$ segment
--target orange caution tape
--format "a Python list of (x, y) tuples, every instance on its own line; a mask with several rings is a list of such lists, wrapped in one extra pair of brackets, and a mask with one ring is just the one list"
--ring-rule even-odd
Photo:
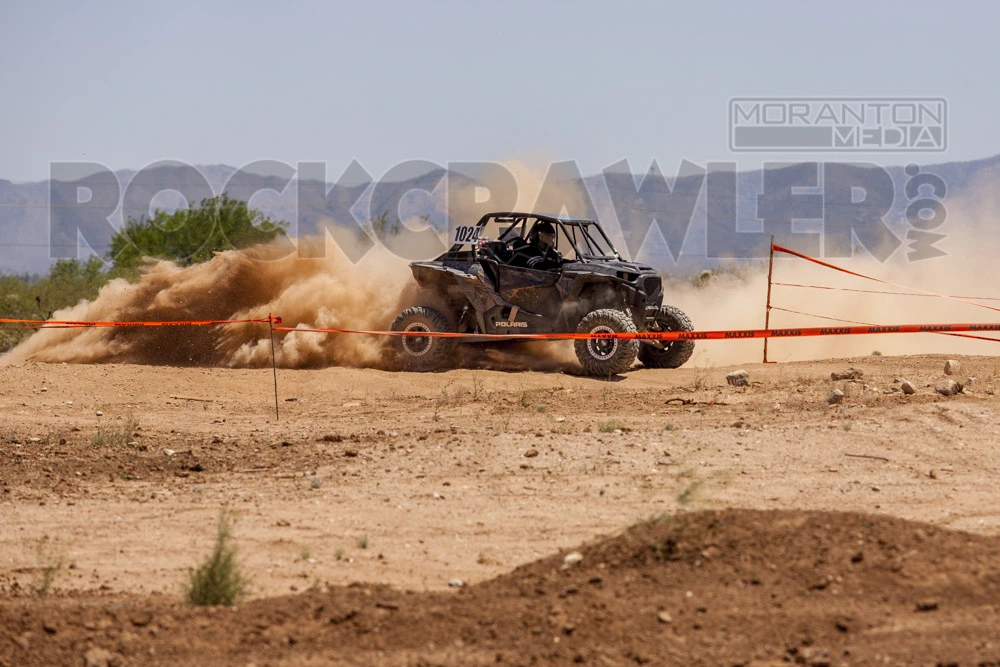
[(6, 325), (10, 324), (21, 325), (5, 328), (78, 328), (101, 327), (159, 327), (182, 326), (208, 326), (247, 323), (281, 323), (281, 317), (219, 320), (158, 321), (80, 321), (58, 320), (40, 320), (0, 318), (0, 324)]
[(388, 331), (360, 330), (333, 328), (308, 328), (274, 327), (274, 331), (290, 333), (298, 332), (448, 338), (464, 339), (468, 342), (483, 342), (493, 340), (576, 340), (601, 339), (673, 341), (680, 340), (716, 340), (782, 338), (797, 337), (912, 333), (935, 333), (977, 331), (1000, 331), (1000, 323), (950, 323), (946, 324), (915, 324), (830, 327), (805, 327), (778, 329), (728, 330), (680, 332), (673, 331), (655, 332), (586, 333), (511, 334), (474, 334), (446, 332)]
[[(781, 286), (850, 292), (889, 295), (912, 296), (918, 297), (933, 296), (939, 296), (935, 294), (890, 291), (882, 290), (866, 290), (862, 289), (792, 283), (772, 281), (772, 285), (777, 286)], [(1000, 301), (1000, 297), (965, 296), (941, 295), (948, 298), (969, 299), (973, 299), (983, 301)]]
[[(868, 323), (831, 317), (773, 306), (771, 310), (774, 310), (826, 320), (866, 326), (878, 326)], [(934, 332), (943, 335), (995, 342), (1000, 342), (1000, 339), (966, 333), (961, 333), (945, 331)], [(915, 297), (920, 295), (911, 295)]]
[(976, 302), (966, 298), (946, 295), (930, 291), (899, 284), (852, 271), (835, 265), (783, 247), (776, 244), (772, 244), (773, 251), (781, 252), (795, 256), (828, 268), (854, 276), (870, 280), (895, 287), (918, 292), (924, 295), (934, 296), (951, 300), (1000, 312), (1000, 308)]

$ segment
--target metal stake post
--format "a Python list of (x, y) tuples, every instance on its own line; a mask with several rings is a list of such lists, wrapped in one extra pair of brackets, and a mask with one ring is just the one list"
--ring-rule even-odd
[[(769, 329), (769, 319), (771, 308), (771, 294), (774, 251), (774, 234), (770, 236), (769, 256), (769, 261), (768, 278), (766, 302), (765, 321), (765, 329)], [(763, 363), (775, 363), (768, 361), (768, 338), (764, 338)]]

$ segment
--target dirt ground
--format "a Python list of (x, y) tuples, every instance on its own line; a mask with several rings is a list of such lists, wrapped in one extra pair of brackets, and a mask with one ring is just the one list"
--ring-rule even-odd
[[(1000, 471), (997, 357), (959, 357), (964, 392), (949, 398), (936, 393), (946, 359), (940, 356), (872, 357), (748, 366), (750, 387), (732, 387), (724, 377), (736, 367), (637, 370), (608, 381), (560, 371), (520, 372), (479, 368), (413, 375), (361, 369), (277, 370), (280, 418), (276, 418), (272, 370), (27, 363), (0, 369), (0, 665), (639, 664), (767, 665), (792, 664), (1000, 665)], [(210, 553), (221, 510), (233, 511), (241, 565), (252, 580), (250, 598), (233, 608), (193, 607), (182, 601), (187, 573)], [(861, 369), (855, 380), (832, 381), (831, 371)], [(839, 406), (827, 402), (835, 388), (845, 393)], [(913, 396), (901, 392), (901, 379), (916, 386)]]

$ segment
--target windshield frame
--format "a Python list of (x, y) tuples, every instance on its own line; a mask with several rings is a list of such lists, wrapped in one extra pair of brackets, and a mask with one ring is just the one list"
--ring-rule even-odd
[[(599, 260), (622, 260), (617, 250), (604, 231), (596, 222), (587, 220), (574, 220), (572, 221), (558, 221), (562, 226), (569, 228), (579, 228), (583, 243), (578, 242), (575, 235), (566, 234), (567, 238), (574, 247), (578, 258), (582, 257), (586, 259)], [(603, 245), (611, 254), (596, 253), (595, 250), (601, 249)], [(585, 248), (585, 252), (581, 252), (581, 246)], [(596, 229), (597, 235), (593, 234)]]

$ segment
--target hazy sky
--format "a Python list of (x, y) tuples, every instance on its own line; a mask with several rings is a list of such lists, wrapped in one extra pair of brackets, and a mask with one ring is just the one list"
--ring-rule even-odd
[[(972, 159), (1000, 153), (997, 39), (1000, 34), (1000, 5), (987, 2), (682, 2), (381, 2), (52, 2), (0, 0), (0, 50), (3, 102), (0, 106), (0, 178), (19, 181), (46, 179), (50, 160), (91, 160), (116, 168), (138, 168), (160, 159), (239, 165), (260, 159), (327, 161), (331, 181), (355, 157), (375, 176), (403, 160), (575, 159), (589, 173), (627, 157), (639, 172), (655, 157), (665, 172), (674, 173), (681, 157), (700, 163), (738, 158), (747, 169), (781, 156), (736, 156), (728, 151), (728, 100), (735, 96), (935, 96), (949, 100), (949, 151), (915, 157), (924, 163)], [(855, 155), (885, 164), (901, 164), (907, 157)]]

